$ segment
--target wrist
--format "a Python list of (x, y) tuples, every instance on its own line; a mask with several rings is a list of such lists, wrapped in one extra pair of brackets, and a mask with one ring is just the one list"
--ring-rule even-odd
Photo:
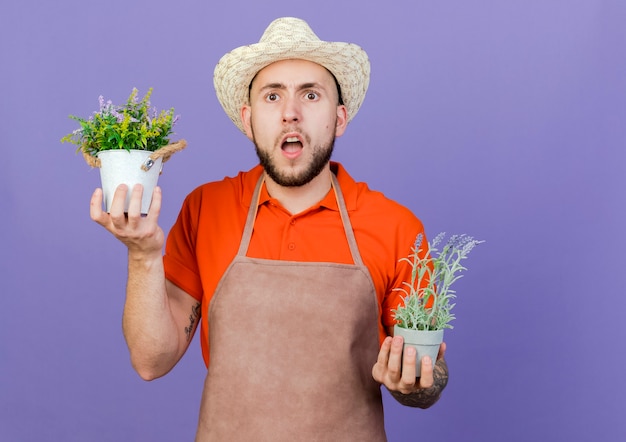
[(156, 263), (161, 263), (163, 258), (162, 253), (160, 249), (148, 250), (140, 249), (136, 249), (128, 248), (128, 259), (129, 265), (135, 265), (139, 264), (150, 267)]
[(399, 391), (389, 390), (390, 393), (396, 401), (405, 406), (424, 409), (428, 408), (436, 403), (439, 399), (441, 395), (442, 389), (435, 386), (428, 388), (418, 388), (414, 391), (409, 393), (403, 393)]

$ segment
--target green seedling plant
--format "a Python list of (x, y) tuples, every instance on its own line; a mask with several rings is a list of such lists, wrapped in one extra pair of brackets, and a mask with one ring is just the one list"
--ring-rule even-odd
[(466, 258), (476, 245), (483, 242), (465, 234), (451, 236), (440, 251), (437, 247), (444, 241), (445, 232), (441, 232), (430, 243), (426, 242), (426, 249), (422, 250), (423, 234), (418, 235), (409, 255), (399, 260), (409, 264), (412, 269), (411, 280), (402, 282), (402, 287), (394, 289), (404, 292), (403, 303), (392, 311), (399, 326), (403, 328), (417, 330), (440, 330), (454, 327), (449, 323), (456, 318), (451, 311), (455, 305), (456, 292), (451, 287), (456, 281), (462, 277), (461, 272), (468, 270), (460, 263)]
[(169, 144), (169, 136), (173, 133), (172, 130), (179, 117), (174, 115), (174, 109), (158, 111), (150, 105), (150, 98), (153, 90), (151, 87), (142, 99), (138, 99), (138, 90), (134, 87), (125, 105), (114, 105), (110, 100), (105, 102), (103, 96), (99, 97), (100, 109), (87, 119), (71, 115), (70, 118), (78, 122), (80, 127), (61, 139), (62, 142), (68, 142), (78, 146), (77, 150), (89, 155), (94, 156), (101, 151), (118, 149), (155, 151)]

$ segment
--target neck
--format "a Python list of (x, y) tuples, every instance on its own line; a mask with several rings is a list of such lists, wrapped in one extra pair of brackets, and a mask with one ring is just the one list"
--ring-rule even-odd
[(295, 187), (285, 187), (278, 184), (266, 175), (265, 180), (267, 190), (271, 197), (279, 201), (282, 206), (293, 215), (302, 212), (316, 204), (326, 196), (331, 187), (331, 173), (329, 165), (322, 170), (323, 171), (306, 185)]

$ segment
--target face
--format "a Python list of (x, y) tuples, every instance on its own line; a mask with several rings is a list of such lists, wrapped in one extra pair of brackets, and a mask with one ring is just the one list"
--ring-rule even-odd
[(274, 63), (261, 70), (252, 82), (250, 93), (250, 105), (242, 108), (241, 116), (247, 136), (254, 142), (261, 163), (270, 179), (282, 186), (289, 187), (302, 186), (310, 182), (328, 167), (334, 144), (335, 137), (342, 135), (347, 124), (347, 114), (344, 106), (338, 104), (338, 92), (334, 78), (325, 68), (315, 63), (303, 60), (287, 60)]

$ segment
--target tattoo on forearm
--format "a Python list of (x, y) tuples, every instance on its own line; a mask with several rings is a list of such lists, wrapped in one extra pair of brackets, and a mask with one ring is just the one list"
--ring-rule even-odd
[(192, 312), (189, 316), (189, 320), (190, 322), (188, 327), (185, 327), (185, 332), (187, 339), (187, 341), (191, 340), (193, 331), (194, 330), (194, 326), (200, 315), (200, 308), (201, 304), (200, 303), (196, 303), (192, 308)]
[(433, 386), (429, 388), (420, 389), (412, 393), (406, 394), (394, 391), (389, 391), (397, 401), (406, 406), (422, 408), (424, 409), (429, 407), (436, 403), (448, 382), (448, 368), (444, 359), (439, 359), (435, 365), (433, 375), (434, 379)]

